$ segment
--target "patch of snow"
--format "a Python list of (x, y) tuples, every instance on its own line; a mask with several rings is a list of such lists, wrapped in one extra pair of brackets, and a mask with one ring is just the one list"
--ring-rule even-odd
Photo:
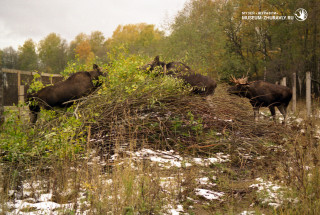
[(174, 206), (170, 204), (168, 205), (166, 205), (163, 209), (163, 213), (160, 214), (175, 215), (180, 215), (184, 214), (186, 215), (189, 213), (185, 213), (183, 207), (183, 205), (179, 204), (178, 204), (175, 206)]
[[(240, 215), (254, 215), (257, 213), (254, 211), (244, 211), (239, 214)], [(259, 212), (258, 214), (260, 214)], [(262, 215), (263, 215), (263, 214), (262, 213)]]
[(169, 188), (176, 187), (176, 182), (174, 177), (161, 177), (160, 180), (160, 185), (164, 190), (168, 190)]
[[(49, 214), (53, 215), (57, 214), (62, 214), (66, 210), (72, 210), (74, 207), (74, 203), (64, 204), (59, 204), (52, 201), (52, 192), (48, 193), (44, 193), (43, 186), (47, 182), (35, 181), (32, 182), (28, 181), (23, 181), (22, 185), (24, 189), (24, 199), (21, 195), (21, 198), (16, 198), (14, 202), (10, 201), (5, 204), (9, 209), (9, 211), (4, 212), (9, 215), (14, 215), (18, 214), (21, 215), (26, 214), (30, 215)], [(84, 191), (83, 193), (80, 193), (77, 204), (80, 205), (87, 205), (87, 202), (82, 199), (85, 195)], [(80, 213), (80, 211), (76, 211), (76, 214), (87, 214), (86, 212)], [(36, 198), (30, 198), (32, 192)], [(67, 190), (66, 193), (68, 193), (72, 190)]]
[(197, 195), (201, 196), (209, 200), (219, 200), (223, 195), (224, 197), (224, 193), (222, 192), (217, 192), (205, 189), (201, 189), (197, 188), (196, 190), (195, 188), (196, 194)]
[(266, 204), (272, 207), (277, 208), (282, 205), (284, 197), (283, 191), (281, 191), (281, 189), (282, 187), (273, 183), (269, 181), (265, 182), (262, 178), (258, 178), (255, 180), (261, 183), (259, 183), (250, 185), (250, 186), (248, 187), (257, 189), (257, 192), (261, 195), (260, 199), (263, 204)]
[(301, 118), (296, 118), (294, 121), (298, 123), (298, 125), (302, 123), (303, 121), (303, 119)]
[(177, 205), (177, 207), (175, 210), (174, 208), (169, 210), (172, 215), (178, 215), (182, 212), (184, 212), (183, 207), (182, 205)]
[(108, 179), (104, 181), (103, 180), (103, 184), (105, 184), (109, 185), (113, 183), (113, 180), (112, 179)]
[(216, 157), (210, 158), (194, 158), (193, 161), (197, 164), (203, 166), (208, 166), (212, 164), (219, 163), (227, 162), (230, 161), (230, 155), (221, 153), (217, 153), (216, 155), (215, 153)]
[[(15, 205), (14, 206), (15, 210), (12, 211), (7, 214), (27, 214), (31, 215), (36, 214), (55, 214), (52, 212), (56, 209), (61, 208), (69, 207), (70, 209), (70, 205), (62, 205), (54, 202), (46, 201), (48, 202), (30, 203), (26, 202), (22, 200), (17, 200)], [(20, 211), (26, 208), (34, 208), (34, 211), (26, 213)], [(55, 213), (56, 214), (59, 214), (57, 213), (59, 212)]]
[(207, 177), (202, 178), (196, 179), (199, 184), (203, 185), (216, 186), (216, 184), (215, 183), (211, 183), (209, 178)]
[(248, 160), (252, 160), (253, 158), (254, 157), (247, 153), (243, 154), (242, 154), (239, 152), (238, 154), (244, 159)]
[(15, 190), (9, 190), (8, 193), (9, 196), (13, 196), (15, 192)]
[(52, 198), (52, 194), (50, 193), (46, 194), (42, 194), (39, 198), (38, 200), (41, 202), (47, 202), (51, 200)]
[[(212, 164), (226, 162), (230, 161), (229, 159), (230, 155), (219, 153), (215, 154), (215, 157), (207, 158), (184, 158), (174, 151), (172, 150), (168, 151), (154, 150), (144, 148), (139, 151), (133, 152), (127, 152), (131, 157), (134, 160), (139, 160), (148, 159), (153, 162), (157, 163), (161, 167), (167, 168), (176, 167), (180, 168), (183, 167), (189, 167), (193, 165), (193, 163), (199, 165), (204, 166), (208, 166)], [(111, 159), (115, 160), (119, 157), (115, 154)]]
[(213, 118), (216, 120), (228, 122), (233, 122), (233, 120), (231, 119), (222, 119), (215, 117)]
[(148, 159), (153, 162), (159, 163), (160, 166), (165, 168), (176, 167), (180, 168), (181, 166), (190, 167), (191, 165), (192, 164), (185, 162), (183, 162), (184, 160), (180, 155), (176, 153), (172, 150), (168, 151), (164, 151), (158, 150), (154, 151), (150, 149), (140, 149), (142, 150), (133, 153), (134, 157), (132, 158), (137, 159)]
[(260, 160), (261, 160), (265, 158), (267, 156), (259, 156), (255, 159)]

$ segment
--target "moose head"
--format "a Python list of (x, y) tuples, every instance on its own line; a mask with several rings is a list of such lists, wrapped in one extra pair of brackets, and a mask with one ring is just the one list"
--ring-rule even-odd
[(248, 93), (250, 83), (248, 83), (248, 77), (244, 77), (237, 79), (233, 76), (231, 76), (230, 81), (231, 83), (235, 84), (235, 85), (229, 88), (228, 91), (230, 94), (234, 94), (239, 96), (242, 97), (246, 97), (247, 91)]

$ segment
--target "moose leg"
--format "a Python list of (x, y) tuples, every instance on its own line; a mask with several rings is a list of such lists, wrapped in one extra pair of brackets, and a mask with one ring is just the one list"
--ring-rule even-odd
[(276, 118), (275, 107), (273, 106), (269, 106), (269, 109), (271, 113), (272, 117), (274, 121), (275, 122), (276, 122)]
[(254, 113), (254, 118), (257, 123), (259, 116), (259, 107), (253, 107)]
[(39, 112), (40, 112), (40, 107), (39, 105), (35, 105), (31, 104), (29, 105), (30, 115), (29, 113), (30, 118), (30, 122), (33, 124), (35, 124), (37, 120)]
[(30, 117), (30, 121), (32, 124), (36, 123), (38, 117), (38, 113), (40, 112), (37, 112), (31, 111), (29, 115)]
[(284, 118), (283, 124), (285, 125), (286, 123), (286, 112), (287, 106), (283, 105), (279, 105), (281, 106), (278, 106), (279, 111), (280, 111)]

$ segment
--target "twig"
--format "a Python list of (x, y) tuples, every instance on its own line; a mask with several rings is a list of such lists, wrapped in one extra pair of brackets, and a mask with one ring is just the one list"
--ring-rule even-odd
[(71, 103), (73, 103), (79, 101), (87, 100), (87, 97), (83, 97), (78, 99), (68, 101), (61, 104), (65, 105)]
[(74, 110), (73, 114), (75, 115), (76, 119), (79, 119), (77, 112), (77, 111), (79, 107), (80, 103), (78, 103), (75, 110)]
[(197, 149), (212, 147), (221, 145), (225, 145), (226, 144), (219, 143), (218, 144), (214, 144), (203, 146), (199, 146), (198, 144), (192, 145), (186, 148), (199, 148)]

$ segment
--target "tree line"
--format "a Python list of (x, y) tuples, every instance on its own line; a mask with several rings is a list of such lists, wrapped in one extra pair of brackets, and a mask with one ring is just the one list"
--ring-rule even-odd
[(132, 24), (123, 26), (119, 25), (111, 38), (106, 39), (101, 31), (95, 31), (88, 35), (84, 33), (79, 34), (68, 44), (66, 40), (62, 38), (59, 34), (51, 33), (43, 39), (37, 44), (31, 39), (26, 40), (23, 45), (16, 50), (12, 47), (8, 47), (0, 50), (1, 62), (1, 67), (12, 69), (31, 70), (38, 70), (49, 73), (61, 73), (66, 67), (68, 62), (73, 60), (78, 59), (83, 63), (91, 62), (95, 59), (99, 59), (100, 62), (108, 62), (108, 53), (112, 48), (125, 45), (130, 53), (154, 55), (161, 44), (158, 42), (164, 39), (164, 32), (156, 29), (154, 25), (142, 23), (138, 24)]
[[(93, 59), (98, 59), (103, 62), (108, 62), (108, 54), (114, 47), (125, 46), (128, 53), (149, 56), (161, 55), (164, 60), (181, 60), (200, 72), (206, 73), (219, 80), (227, 81), (231, 74), (238, 76), (248, 75), (253, 79), (262, 79), (273, 82), (284, 76), (290, 77), (295, 72), (298, 76), (298, 84), (302, 90), (306, 71), (311, 71), (314, 84), (314, 92), (320, 95), (320, 64), (319, 27), (320, 21), (318, 17), (320, 4), (319, 0), (227, 0), (190, 0), (185, 5), (183, 9), (177, 13), (174, 19), (167, 27), (166, 32), (158, 29), (153, 25), (142, 23), (137, 24), (119, 25), (115, 30), (111, 38), (105, 38), (102, 32), (98, 31), (93, 32), (89, 35), (80, 32), (69, 44), (56, 33), (51, 33), (37, 44), (30, 39), (16, 50), (11, 47), (1, 50), (1, 67), (16, 68), (24, 70), (38, 70), (46, 72), (59, 73), (66, 67), (68, 61), (78, 59), (83, 62), (89, 62)], [(298, 8), (303, 8), (309, 13), (306, 21), (297, 21), (294, 15)]]

